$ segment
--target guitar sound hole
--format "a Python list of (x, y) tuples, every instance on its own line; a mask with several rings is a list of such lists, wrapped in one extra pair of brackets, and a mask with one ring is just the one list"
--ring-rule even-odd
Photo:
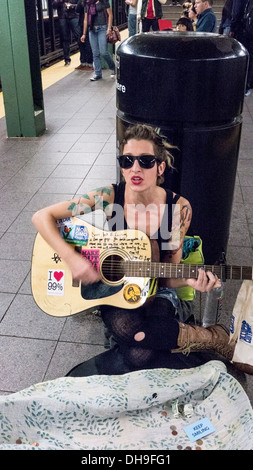
[(118, 255), (110, 255), (103, 261), (102, 266), (102, 273), (105, 279), (111, 282), (115, 282), (121, 280), (124, 274), (123, 269), (122, 262), (122, 258)]

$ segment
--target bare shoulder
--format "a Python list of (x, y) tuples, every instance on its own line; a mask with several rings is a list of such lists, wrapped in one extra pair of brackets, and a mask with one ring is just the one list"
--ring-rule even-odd
[(82, 196), (82, 198), (86, 198), (85, 199), (88, 197), (92, 199), (101, 198), (109, 202), (113, 202), (114, 200), (114, 190), (113, 185), (108, 185), (106, 186), (102, 186), (92, 190)]
[(78, 199), (72, 200), (70, 205), (68, 209), (72, 211), (72, 215), (83, 214), (92, 211), (100, 209), (106, 211), (109, 206), (113, 204), (115, 195), (113, 185), (107, 185), (109, 186), (104, 186), (91, 190), (84, 194)]

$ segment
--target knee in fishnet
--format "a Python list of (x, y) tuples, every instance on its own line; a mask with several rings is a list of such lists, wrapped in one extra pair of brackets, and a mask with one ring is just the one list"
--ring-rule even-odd
[(153, 355), (154, 354), (152, 350), (138, 347), (131, 347), (129, 348), (124, 350), (123, 353), (127, 362), (132, 366), (137, 368), (141, 367), (145, 367), (151, 359)]
[(132, 342), (134, 337), (135, 333), (140, 330), (143, 320), (139, 318), (139, 316), (134, 314), (130, 311), (129, 313), (124, 311), (124, 313), (116, 312), (118, 313), (108, 314), (106, 316), (106, 323), (108, 327), (116, 338), (120, 341), (127, 342)]

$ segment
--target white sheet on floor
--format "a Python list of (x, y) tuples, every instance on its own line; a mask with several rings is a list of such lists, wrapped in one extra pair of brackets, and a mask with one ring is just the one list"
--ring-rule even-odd
[[(19, 450), (33, 449), (52, 450), (68, 449), (97, 450), (159, 449), (174, 450), (178, 449), (229, 450), (242, 450), (253, 449), (253, 411), (247, 395), (237, 380), (227, 373), (224, 364), (219, 361), (211, 361), (204, 365), (193, 369), (179, 370), (160, 369), (139, 371), (119, 376), (94, 376), (82, 378), (67, 377), (37, 384), (17, 393), (0, 397), (0, 450), (10, 449)], [(193, 442), (186, 434), (184, 427), (203, 418), (208, 418), (216, 430), (205, 437), (200, 436)], [(193, 411), (191, 417), (186, 417), (184, 413), (186, 404), (191, 404)], [(178, 417), (175, 417), (175, 403), (178, 408)]]

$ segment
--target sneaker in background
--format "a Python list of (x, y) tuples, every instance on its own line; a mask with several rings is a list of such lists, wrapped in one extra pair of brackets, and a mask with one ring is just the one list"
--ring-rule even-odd
[(90, 78), (90, 81), (96, 81), (102, 79), (102, 76), (98, 76), (94, 75), (94, 76)]

